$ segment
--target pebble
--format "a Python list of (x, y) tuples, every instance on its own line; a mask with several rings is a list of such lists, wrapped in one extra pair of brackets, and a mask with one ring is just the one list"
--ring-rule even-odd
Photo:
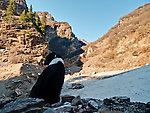
[(98, 109), (98, 103), (93, 100), (91, 100), (88, 102), (88, 106), (93, 109)]
[(22, 80), (18, 80), (14, 79), (11, 81), (14, 83), (22, 83)]
[(23, 92), (18, 88), (17, 87), (15, 91), (17, 95), (18, 96), (19, 96), (23, 94)]
[(1, 60), (3, 61), (1, 62), (7, 62), (9, 60), (5, 58)]
[(72, 85), (72, 89), (80, 89), (84, 88), (84, 85), (77, 83), (73, 83)]

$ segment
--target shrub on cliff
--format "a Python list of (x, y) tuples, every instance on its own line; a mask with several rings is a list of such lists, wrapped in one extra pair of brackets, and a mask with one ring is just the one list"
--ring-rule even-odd
[(25, 10), (24, 10), (21, 15), (19, 19), (19, 20), (23, 22), (27, 22), (29, 20), (27, 15), (26, 14)]
[(14, 1), (10, 1), (6, 11), (6, 15), (8, 16), (11, 15), (15, 15), (16, 13), (16, 4), (15, 0)]
[(34, 16), (34, 15), (32, 11), (32, 5), (30, 5), (30, 8), (28, 13), (27, 11), (27, 16), (29, 20), (29, 22), (32, 22), (33, 24)]
[(38, 32), (42, 33), (40, 34), (44, 36), (45, 35), (46, 21), (46, 14), (44, 14), (44, 16), (42, 18), (42, 23), (40, 20), (39, 16), (36, 14), (34, 14), (34, 18), (33, 21), (34, 19), (33, 23), (38, 31)]
[(25, 24), (25, 25), (29, 25), (27, 24), (31, 22), (31, 24), (32, 22), (34, 26), (38, 32), (40, 32), (41, 35), (44, 35), (45, 33), (45, 25), (44, 25), (45, 23), (46, 25), (45, 20), (45, 18), (44, 20), (43, 18), (44, 22), (43, 21), (44, 24), (42, 24), (42, 22), (40, 20), (39, 16), (33, 13), (32, 10), (32, 6), (30, 6), (30, 8), (29, 12), (25, 13), (27, 12), (24, 10), (21, 15), (19, 19), (19, 20)]
[(6, 22), (11, 24), (14, 23), (14, 18), (15, 20), (14, 15), (18, 14), (16, 12), (16, 4), (15, 0), (14, 1), (10, 1), (8, 7), (6, 9), (6, 17), (5, 15), (4, 19)]

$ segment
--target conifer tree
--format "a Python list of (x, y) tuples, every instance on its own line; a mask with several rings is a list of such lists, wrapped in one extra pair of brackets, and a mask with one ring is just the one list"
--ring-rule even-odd
[(41, 33), (44, 37), (45, 35), (45, 31), (47, 19), (46, 15), (47, 17), (47, 13), (45, 11), (44, 14), (42, 18), (42, 24), (39, 26), (40, 28)]
[(28, 22), (33, 22), (33, 16), (32, 12), (27, 12)]
[(38, 28), (41, 24), (40, 19), (38, 15), (36, 15), (36, 25)]
[(7, 16), (10, 15), (14, 14), (11, 12), (13, 12), (12, 8), (12, 4), (10, 0), (10, 3), (7, 8), (6, 13)]
[(32, 12), (32, 5), (30, 5), (29, 13), (30, 12)]
[(44, 13), (44, 14), (42, 18), (42, 24), (45, 25), (46, 25), (47, 19), (46, 15), (48, 14), (45, 12)]
[(10, 24), (13, 24), (14, 22), (14, 16), (16, 13), (16, 2), (14, 1), (10, 1), (8, 7), (6, 9), (6, 17), (5, 15), (4, 20)]
[(45, 28), (46, 26), (45, 25), (41, 25), (40, 27), (41, 31), (41, 33), (44, 37), (45, 33)]
[(8, 16), (9, 15), (15, 15), (16, 11), (16, 5), (15, 1), (10, 1), (6, 11), (6, 15)]
[(32, 5), (30, 5), (29, 13), (28, 11), (27, 13), (28, 21), (33, 23), (33, 16), (32, 9)]
[(12, 12), (15, 16), (16, 12), (16, 4), (15, 0), (12, 2)]
[(24, 10), (21, 15), (19, 19), (21, 20), (19, 21), (27, 22), (28, 20), (28, 18), (26, 14), (26, 11)]

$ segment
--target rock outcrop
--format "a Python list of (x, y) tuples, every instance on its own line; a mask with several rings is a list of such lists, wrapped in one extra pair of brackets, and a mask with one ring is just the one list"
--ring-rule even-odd
[(11, 25), (2, 21), (0, 25), (1, 25), (0, 28), (1, 32), (0, 33), (0, 50), (1, 48), (0, 55), (0, 59), (6, 59), (8, 60), (3, 60), (3, 62), (14, 63), (25, 63), (37, 61), (38, 62), (40, 57), (48, 51), (48, 44), (47, 42), (38, 31), (34, 28), (32, 23), (28, 24), (28, 27), (26, 28), (24, 27), (26, 26), (19, 22), (19, 18), (17, 15), (15, 18), (16, 20), (14, 21), (16, 22)]
[(67, 67), (70, 66), (79, 61), (80, 57), (79, 55), (84, 52), (83, 51), (81, 48), (83, 46), (87, 44), (83, 42), (84, 41), (78, 39), (72, 31), (71, 26), (66, 22), (58, 22), (47, 12), (36, 12), (36, 14), (40, 17), (41, 21), (44, 14), (46, 14), (47, 21), (46, 24), (46, 38), (49, 44), (49, 50), (55, 52), (60, 55), (65, 59), (65, 63)]
[(20, 14), (25, 10), (27, 13), (28, 9), (27, 4), (26, 5), (26, 0), (16, 0), (16, 5), (17, 3), (16, 7), (16, 11)]
[[(28, 11), (28, 8), (25, 0), (15, 0), (16, 2), (16, 9), (17, 13), (21, 14), (24, 10), (27, 11)], [(9, 1), (15, 1), (13, 0), (4, 0), (0, 1), (0, 9), (5, 10), (6, 10), (7, 7), (9, 3)]]
[(83, 73), (87, 73), (89, 74), (93, 72), (97, 73), (98, 72), (106, 71), (121, 70), (131, 69), (137, 67), (143, 66), (147, 64), (150, 64), (150, 4), (144, 4), (146, 5), (140, 7), (127, 15), (121, 18), (117, 25), (116, 25), (110, 29), (108, 33), (107, 33), (101, 38), (94, 42), (93, 42), (82, 49), (85, 51), (82, 55), (81, 61), (84, 63), (83, 66)]
[[(28, 22), (28, 24), (25, 24), (19, 20), (20, 16), (16, 15), (12, 16), (12, 22), (8, 22), (4, 19), (6, 15), (5, 12), (6, 7), (7, 7), (9, 0), (3, 0), (5, 1), (1, 1), (0, 14), (0, 61), (1, 65), (8, 63), (7, 64), (27, 63), (36, 62), (38, 63), (45, 53), (47, 53), (48, 49), (48, 44), (44, 37), (41, 34), (35, 27), (32, 22)], [(17, 13), (21, 13), (25, 10), (27, 13), (28, 9), (25, 0), (16, 0), (16, 9)], [(5, 4), (6, 6), (4, 6)]]
[(6, 10), (6, 8), (8, 5), (10, 0), (1, 0), (0, 3), (0, 9), (5, 10)]
[[(31, 52), (37, 53), (36, 57), (40, 57), (40, 51), (41, 53), (41, 54), (45, 54), (46, 51), (44, 49), (36, 51), (37, 49), (41, 48), (42, 45), (36, 44), (45, 42), (42, 38), (41, 34), (40, 34), (32, 23), (29, 23), (29, 25), (27, 29), (24, 29), (26, 26), (19, 22), (19, 16), (15, 16), (13, 25), (10, 25), (10, 23), (7, 23), (3, 21), (3, 17), (5, 16), (5, 12), (6, 8), (8, 5), (10, 0), (3, 0), (5, 1), (1, 1), (0, 14), (1, 18), (0, 19), (0, 34), (1, 40), (0, 38), (1, 45), (0, 43), (0, 48), (7, 48), (7, 52), (11, 50), (9, 48), (16, 48), (17, 50), (18, 51), (24, 51), (30, 54), (30, 53), (33, 55)], [(81, 48), (82, 46), (87, 45), (82, 41), (77, 39), (72, 31), (71, 26), (66, 22), (58, 22), (47, 12), (35, 12), (39, 17), (42, 23), (43, 19), (43, 17), (46, 13), (46, 32), (45, 36), (48, 42), (48, 45), (50, 46), (47, 46), (49, 50), (55, 52), (63, 57), (65, 61), (66, 67), (68, 67), (78, 62), (79, 62), (80, 57), (79, 55), (84, 52), (83, 51)], [(16, 11), (21, 14), (24, 9), (27, 12), (28, 9), (25, 0), (16, 0)], [(25, 49), (18, 50), (16, 47), (16, 45)], [(25, 57), (30, 55), (24, 55), (26, 56), (21, 59), (28, 59), (28, 58)], [(9, 58), (6, 58), (5, 62), (8, 61), (9, 63)], [(37, 59), (39, 58), (33, 58), (33, 57), (29, 59)], [(34, 48), (31, 47), (34, 45)], [(46, 47), (45, 45), (45, 49), (47, 49)], [(16, 59), (20, 60), (19, 58)], [(30, 46), (29, 48), (27, 47)], [(6, 56), (9, 57), (11, 56)], [(40, 43), (39, 41), (40, 39)]]

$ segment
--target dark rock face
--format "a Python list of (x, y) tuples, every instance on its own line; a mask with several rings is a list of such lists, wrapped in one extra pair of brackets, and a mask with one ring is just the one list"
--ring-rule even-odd
[(28, 10), (27, 3), (26, 5), (26, 0), (16, 0), (16, 4), (17, 2), (16, 6), (16, 10), (20, 15), (25, 9), (26, 13)]
[(36, 13), (42, 21), (43, 14), (44, 15), (46, 14), (47, 21), (46, 24), (46, 35), (45, 35), (47, 40), (49, 44), (49, 50), (54, 52), (60, 55), (65, 59), (65, 63), (67, 67), (73, 64), (79, 60), (79, 55), (84, 52), (81, 48), (82, 46), (86, 45), (83, 41), (78, 39), (72, 31), (72, 29), (70, 25), (66, 22), (58, 22), (47, 12), (36, 12)]
[(1, 0), (0, 3), (0, 9), (5, 10), (8, 4), (9, 4), (9, 0)]
[[(67, 31), (66, 36), (62, 37), (61, 36), (58, 32), (60, 32), (57, 29), (61, 30), (62, 28), (58, 26), (56, 25), (58, 24), (53, 24), (52, 28), (51, 26), (47, 26), (46, 34), (46, 38), (47, 38), (49, 44), (49, 48), (50, 50), (55, 52), (60, 55), (65, 59), (66, 64), (70, 64), (71, 65), (78, 61), (77, 59), (79, 59), (79, 55), (84, 52), (81, 48), (81, 47), (85, 45), (85, 43), (77, 39), (72, 33), (71, 29), (68, 24), (64, 25), (64, 23), (59, 23), (60, 25), (62, 24), (65, 30), (63, 31), (65, 35), (65, 33), (68, 29), (69, 30), (69, 35), (68, 33)], [(73, 38), (71, 39), (67, 38), (68, 36), (68, 34), (70, 38), (71, 37)], [(54, 29), (53, 27), (54, 25)]]

